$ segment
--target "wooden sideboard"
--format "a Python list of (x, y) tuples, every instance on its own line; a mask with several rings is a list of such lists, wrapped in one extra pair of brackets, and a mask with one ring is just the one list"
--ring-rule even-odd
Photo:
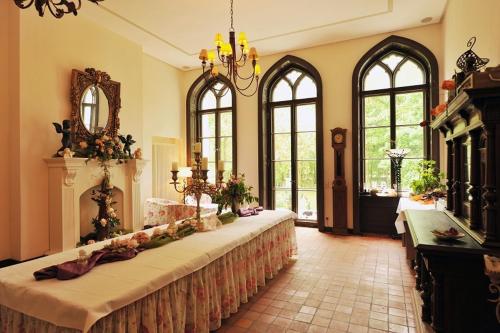
[[(458, 88), (456, 96), (448, 104), (447, 110), (431, 123), (432, 129), (438, 129), (443, 134), (447, 148), (447, 208), (444, 212), (430, 211), (406, 211), (407, 222), (405, 226), (407, 234), (406, 243), (409, 258), (414, 259), (416, 270), (416, 287), (422, 298), (422, 320), (430, 324), (437, 333), (479, 333), (500, 332), (500, 326), (495, 316), (495, 304), (488, 300), (499, 297), (490, 293), (489, 286), (490, 282), (484, 271), (484, 254), (500, 256), (500, 119), (500, 66), (483, 71), (471, 73)], [(431, 232), (435, 229), (444, 230), (453, 227), (465, 233), (465, 237), (456, 241), (438, 241)]]
[(397, 217), (396, 212), (400, 197), (385, 197), (381, 196), (359, 195), (359, 211), (360, 229), (361, 233), (376, 234), (382, 234), (392, 236), (397, 235), (394, 223)]
[[(430, 324), (436, 333), (487, 333), (500, 332), (500, 324), (496, 321), (495, 312), (495, 304), (488, 301), (492, 296), (489, 292), (489, 279), (484, 273), (483, 254), (495, 254), (499, 255), (498, 251), (492, 251), (482, 246), (472, 237), (451, 217), (449, 212), (414, 210), (409, 210), (405, 212), (407, 220), (405, 224), (406, 231), (415, 250), (416, 289), (420, 292), (423, 301), (422, 310), (422, 321)], [(431, 231), (435, 229), (449, 229), (451, 226), (465, 233), (465, 237), (456, 241), (441, 241), (435, 238)]]

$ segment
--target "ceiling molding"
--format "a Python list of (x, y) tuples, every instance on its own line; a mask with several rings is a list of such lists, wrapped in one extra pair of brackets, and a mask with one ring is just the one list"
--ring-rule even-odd
[[(273, 35), (253, 40), (249, 40), (249, 43), (259, 42), (281, 37), (290, 36), (295, 34), (317, 30), (331, 27), (342, 24), (355, 22), (364, 19), (392, 13), (394, 8), (394, 0), (387, 0), (387, 9), (383, 11), (371, 14), (343, 20), (321, 25), (292, 31), (285, 33)], [(98, 7), (110, 14), (123, 21), (146, 34), (147, 34), (168, 46), (173, 48), (187, 56), (191, 57), (199, 54), (197, 53), (191, 53), (186, 50), (163, 38), (157, 34), (132, 21), (110, 9), (101, 3)]]

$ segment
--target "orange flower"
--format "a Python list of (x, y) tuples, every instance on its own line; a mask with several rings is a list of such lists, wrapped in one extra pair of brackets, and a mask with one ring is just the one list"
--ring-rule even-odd
[(433, 109), (432, 108), (431, 115), (436, 116), (437, 116), (445, 111), (447, 107), (447, 103), (444, 103), (440, 104)]
[(456, 85), (454, 80), (444, 80), (441, 87), (442, 89), (450, 91), (451, 90), (455, 89)]

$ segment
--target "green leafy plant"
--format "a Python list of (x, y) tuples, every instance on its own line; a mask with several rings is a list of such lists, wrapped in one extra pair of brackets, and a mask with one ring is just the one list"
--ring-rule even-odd
[(225, 183), (223, 184), (222, 188), (215, 193), (212, 197), (212, 202), (217, 203), (219, 208), (218, 211), (221, 212), (223, 208), (227, 208), (230, 205), (232, 209), (235, 213), (235, 204), (239, 204), (250, 203), (258, 201), (258, 197), (252, 195), (251, 190), (252, 192), (253, 187), (245, 184), (245, 175), (240, 173), (240, 176), (231, 175), (230, 179)]
[(437, 189), (439, 190), (443, 190), (444, 186), (441, 182), (441, 178), (445, 177), (436, 167), (436, 162), (433, 160), (424, 160), (419, 162), (417, 166), (417, 171), (419, 175), (419, 178), (412, 181), (410, 185), (411, 189), (414, 194), (423, 194)]

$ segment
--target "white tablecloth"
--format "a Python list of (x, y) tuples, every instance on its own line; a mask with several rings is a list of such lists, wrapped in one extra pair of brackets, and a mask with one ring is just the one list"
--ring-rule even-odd
[(435, 204), (424, 204), (418, 201), (415, 201), (405, 197), (401, 197), (399, 201), (396, 213), (398, 216), (395, 222), (395, 226), (398, 234), (405, 234), (404, 221), (406, 221), (405, 210), (432, 210), (436, 209), (441, 211), (444, 210), (444, 203), (442, 200), (438, 201), (437, 208)]
[[(82, 248), (72, 250), (12, 266), (0, 270), (0, 305), (56, 325), (86, 331), (98, 320), (115, 311), (150, 294), (171, 283), (203, 267), (237, 247), (248, 242), (265, 231), (282, 222), (295, 218), (295, 213), (284, 210), (264, 211), (259, 215), (240, 219), (215, 231), (195, 234), (162, 247), (145, 251), (132, 260), (119, 262), (98, 266), (87, 274), (77, 279), (66, 281), (51, 280), (34, 281), (33, 272), (45, 267), (75, 259)], [(89, 252), (102, 247), (106, 242), (82, 247)], [(152, 229), (146, 232), (152, 233)]]

